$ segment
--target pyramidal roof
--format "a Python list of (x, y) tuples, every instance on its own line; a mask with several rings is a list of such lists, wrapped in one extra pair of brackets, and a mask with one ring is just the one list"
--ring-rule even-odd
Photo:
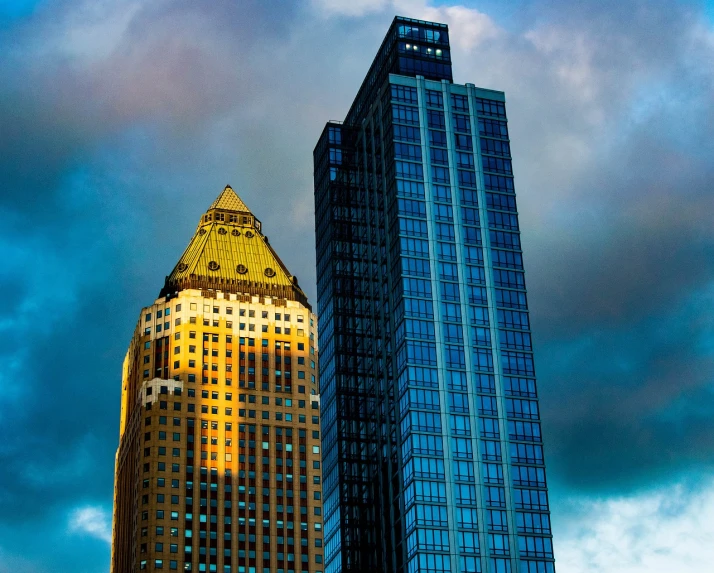
[(290, 273), (262, 233), (262, 225), (230, 186), (226, 186), (202, 217), (190, 242), (165, 282), (160, 296), (168, 296), (176, 292), (190, 288), (297, 300), (309, 307), (305, 295), (298, 285), (296, 278)]
[(230, 186), (226, 186), (209, 208), (209, 210), (214, 209), (218, 209), (230, 211), (245, 212), (251, 212), (248, 208), (235, 192)]

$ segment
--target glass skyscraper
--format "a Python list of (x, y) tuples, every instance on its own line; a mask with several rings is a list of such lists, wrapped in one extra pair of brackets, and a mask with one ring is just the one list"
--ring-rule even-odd
[(503, 92), (453, 83), (447, 25), (396, 17), (343, 123), (328, 122), (314, 150), (322, 428), (325, 573), (345, 571), (460, 573), (554, 573), (554, 561), (534, 365), (506, 115)]

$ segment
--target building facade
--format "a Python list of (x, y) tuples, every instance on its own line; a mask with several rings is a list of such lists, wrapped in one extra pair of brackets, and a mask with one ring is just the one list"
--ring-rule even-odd
[(554, 573), (554, 561), (534, 365), (504, 96), (502, 92), (453, 83), (447, 26), (396, 17), (343, 123), (328, 122), (314, 150), (318, 300), (320, 322), (325, 572), (458, 573)]
[(167, 570), (231, 573), (322, 573), (321, 467), (316, 332), (316, 319), (295, 277), (289, 273), (261, 231), (261, 224), (230, 187), (226, 188), (202, 217), (193, 238), (166, 281), (158, 299), (142, 310), (124, 362), (119, 445), (116, 462), (111, 569), (113, 573)]

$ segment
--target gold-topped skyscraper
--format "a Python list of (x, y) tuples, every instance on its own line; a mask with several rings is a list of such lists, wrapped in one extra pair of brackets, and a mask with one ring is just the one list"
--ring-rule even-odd
[(229, 573), (322, 573), (321, 481), (316, 319), (301, 288), (264, 237), (260, 222), (231, 188), (227, 186), (204, 214), (188, 246), (166, 280), (158, 299), (142, 310), (124, 362), (119, 446), (116, 458), (112, 556), (112, 573), (165, 570)]

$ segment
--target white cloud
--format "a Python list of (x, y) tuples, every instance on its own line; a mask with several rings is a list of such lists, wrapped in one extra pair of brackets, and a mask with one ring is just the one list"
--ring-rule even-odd
[(504, 33), (489, 16), (477, 10), (460, 5), (455, 6), (433, 7), (425, 6), (421, 8), (411, 7), (415, 12), (405, 12), (406, 15), (413, 13), (416, 18), (432, 21), (445, 23), (449, 24), (450, 42), (451, 46), (467, 52), (482, 45), (484, 42), (496, 39)]
[(70, 533), (86, 534), (104, 541), (110, 544), (112, 539), (111, 528), (111, 519), (109, 514), (100, 506), (86, 506), (74, 509), (69, 517), (68, 524), (68, 528)]
[(694, 491), (681, 483), (641, 495), (595, 500), (569, 500), (573, 512), (569, 515), (553, 516), (555, 531), (554, 547), (556, 554), (558, 573), (705, 573), (711, 571), (714, 558), (714, 485), (714, 481)]

